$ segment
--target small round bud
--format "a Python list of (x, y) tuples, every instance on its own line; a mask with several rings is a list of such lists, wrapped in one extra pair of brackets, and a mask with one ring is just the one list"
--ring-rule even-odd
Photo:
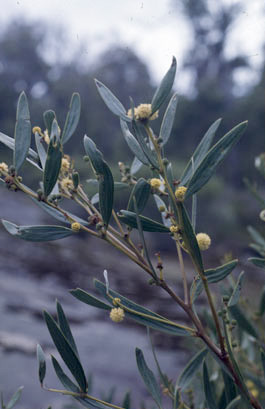
[(114, 306), (118, 306), (121, 301), (120, 298), (116, 297), (112, 300), (112, 302)]
[(205, 233), (198, 233), (196, 236), (199, 248), (203, 251), (207, 250), (210, 247), (211, 243), (211, 238)]
[(163, 141), (163, 138), (161, 137), (160, 136), (157, 140), (157, 141), (160, 145)]
[(41, 134), (42, 133), (41, 128), (38, 126), (36, 126), (32, 128), (33, 135), (34, 134), (36, 133)]
[(166, 167), (169, 163), (169, 160), (167, 158), (163, 158), (163, 163)]
[(232, 325), (235, 326), (237, 325), (237, 321), (233, 319), (231, 322)]
[(187, 189), (185, 186), (181, 186), (177, 188), (175, 192), (175, 196), (178, 201), (184, 201), (185, 196)]
[(162, 206), (159, 206), (158, 210), (160, 211), (158, 212), (162, 212), (161, 213), (166, 211), (166, 210), (165, 206), (161, 205)]
[(100, 222), (96, 224), (96, 228), (97, 230), (101, 230), (103, 227), (102, 223)]
[(229, 300), (229, 296), (227, 295), (225, 295), (222, 297), (223, 301), (223, 302), (227, 303)]
[(157, 189), (161, 186), (161, 182), (162, 183), (160, 179), (156, 178), (152, 178), (150, 181), (151, 188), (152, 187)]
[(89, 156), (85, 155), (84, 157), (83, 155), (83, 159), (85, 162), (89, 162), (90, 158), (89, 160)]
[(110, 316), (111, 320), (117, 323), (122, 321), (124, 318), (125, 314), (123, 309), (119, 307), (117, 308), (112, 308), (110, 312)]
[(79, 232), (81, 228), (81, 227), (80, 223), (76, 222), (75, 222), (71, 224), (71, 229), (75, 232)]

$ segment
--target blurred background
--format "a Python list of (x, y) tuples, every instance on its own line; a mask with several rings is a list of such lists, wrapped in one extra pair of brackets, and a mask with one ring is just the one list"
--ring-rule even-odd
[[(0, 131), (13, 137), (17, 101), (19, 93), (24, 90), (28, 96), (32, 125), (44, 127), (42, 115), (45, 110), (52, 109), (56, 112), (59, 124), (63, 126), (72, 93), (80, 92), (82, 107), (80, 122), (76, 133), (66, 145), (66, 153), (73, 157), (82, 180), (92, 176), (82, 158), (84, 154), (82, 142), (85, 133), (95, 141), (114, 171), (115, 179), (119, 180), (118, 162), (122, 160), (130, 166), (133, 159), (122, 136), (117, 118), (109, 112), (97, 92), (93, 79), (97, 78), (109, 87), (128, 109), (130, 95), (136, 103), (149, 103), (157, 86), (170, 65), (173, 54), (178, 60), (178, 70), (174, 90), (179, 92), (179, 102), (172, 135), (166, 149), (168, 158), (172, 161), (176, 178), (180, 176), (188, 160), (211, 123), (219, 117), (223, 118), (216, 140), (241, 121), (248, 120), (249, 126), (241, 141), (220, 167), (218, 173), (198, 197), (198, 230), (210, 234), (213, 241), (212, 250), (207, 261), (209, 268), (219, 264), (227, 252), (244, 260), (249, 253), (246, 226), (251, 223), (262, 232), (262, 222), (258, 221), (259, 206), (252, 198), (243, 181), (245, 177), (257, 182), (263, 192), (262, 180), (254, 166), (255, 157), (264, 151), (265, 132), (264, 113), (265, 54), (264, 23), (265, 9), (263, 0), (165, 0), (160, 2), (131, 0), (65, 1), (52, 1), (10, 0), (3, 8), (0, 18)], [(0, 389), (7, 390), (7, 395), (21, 383), (26, 385), (22, 406), (33, 407), (44, 396), (35, 379), (34, 341), (43, 342), (48, 351), (52, 347), (40, 317), (42, 308), (54, 309), (53, 300), (60, 295), (66, 304), (84, 354), (91, 355), (90, 369), (100, 374), (102, 384), (95, 385), (98, 391), (105, 391), (109, 381), (110, 355), (102, 356), (101, 338), (110, 333), (112, 351), (128, 346), (132, 337), (129, 331), (122, 335), (107, 322), (97, 325), (98, 314), (87, 317), (87, 310), (72, 300), (65, 290), (72, 286), (92, 287), (91, 277), (101, 277), (103, 268), (110, 269), (112, 286), (124, 293), (152, 306), (154, 288), (149, 288), (137, 269), (108, 247), (89, 239), (64, 240), (50, 244), (32, 244), (11, 238), (0, 226), (0, 275), (2, 296), (0, 343), (1, 351)], [(22, 225), (29, 224), (54, 223), (18, 193), (10, 193), (1, 186), (0, 203), (0, 217)], [(169, 274), (174, 273), (171, 259), (173, 246), (158, 235), (149, 243), (155, 251), (160, 250), (168, 258)], [(113, 380), (124, 370), (122, 391), (130, 389), (130, 383), (135, 381), (135, 373), (126, 372), (128, 366), (126, 349), (126, 359), (112, 372)], [(22, 171), (24, 180), (36, 190), (41, 176), (26, 165)], [(11, 162), (12, 153), (0, 145), (1, 161)], [(165, 366), (169, 367), (172, 360), (167, 344), (162, 352)], [(134, 329), (140, 347), (147, 342), (143, 334)], [(46, 395), (47, 402), (59, 407), (62, 401)], [(97, 342), (84, 341), (92, 327)], [(33, 370), (25, 380), (21, 368), (26, 366)], [(124, 206), (124, 199), (118, 195), (116, 199), (117, 210)], [(157, 132), (163, 113), (163, 109), (153, 127)], [(167, 311), (167, 299), (158, 307)], [(139, 385), (139, 399), (144, 393)], [(149, 213), (155, 211), (150, 203)], [(23, 335), (25, 348), (21, 350)], [(171, 346), (176, 346), (176, 340), (172, 340)], [(158, 347), (162, 340), (156, 339)]]

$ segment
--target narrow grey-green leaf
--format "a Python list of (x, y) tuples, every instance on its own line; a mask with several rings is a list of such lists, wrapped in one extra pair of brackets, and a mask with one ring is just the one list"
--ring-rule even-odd
[(80, 393), (80, 390), (77, 385), (75, 385), (72, 381), (65, 373), (56, 359), (53, 355), (51, 355), (52, 363), (56, 374), (58, 378), (67, 391), (68, 390), (69, 390), (76, 393)]
[(14, 154), (13, 159), (13, 163), (17, 173), (26, 159), (30, 147), (31, 139), (31, 129), (30, 116), (26, 94), (22, 92), (19, 97), (17, 107), (16, 121), (15, 130), (15, 137), (14, 135), (15, 143)]
[(259, 338), (259, 336), (256, 330), (250, 321), (237, 305), (233, 305), (233, 306), (229, 308), (229, 310), (235, 320), (237, 321), (238, 325), (241, 329), (249, 334), (255, 338)]
[(178, 99), (177, 93), (174, 93), (169, 103), (163, 118), (162, 124), (161, 125), (159, 137), (162, 139), (162, 145), (164, 146), (167, 142), (169, 140), (174, 122)]
[(247, 229), (251, 237), (254, 241), (256, 243), (260, 246), (264, 248), (265, 248), (265, 240), (263, 236), (255, 229), (251, 226), (248, 226)]
[(102, 216), (104, 224), (107, 229), (112, 213), (114, 196), (114, 182), (112, 174), (110, 169), (106, 162), (103, 161), (102, 166), (102, 174), (99, 175), (99, 204), (100, 212)]
[(135, 210), (133, 200), (134, 196), (137, 204), (138, 212), (142, 213), (146, 205), (150, 195), (151, 190), (151, 186), (150, 185), (144, 178), (140, 178), (134, 186), (131, 192), (127, 208), (128, 211), (132, 211), (133, 213)]
[(85, 392), (87, 387), (87, 383), (84, 371), (82, 366), (76, 354), (68, 341), (57, 324), (48, 312), (44, 311), (44, 318), (46, 322), (49, 331), (55, 345), (63, 360), (76, 380), (80, 387), (83, 392)]
[(69, 110), (67, 114), (66, 120), (63, 131), (62, 136), (62, 143), (65, 144), (71, 137), (75, 131), (77, 127), (79, 121), (81, 109), (81, 105), (80, 96), (78, 93), (73, 93), (70, 104)]
[(214, 173), (218, 165), (223, 161), (225, 157), (231, 149), (239, 140), (245, 130), (247, 126), (247, 121), (246, 121), (239, 124), (231, 130), (218, 141), (208, 152), (195, 171), (189, 182), (188, 187), (186, 194), (186, 198), (192, 195), (201, 189), (208, 181)]
[(135, 156), (131, 165), (130, 172), (133, 175), (137, 173), (141, 168), (143, 164), (139, 159)]
[(234, 380), (232, 380), (230, 376), (228, 376), (226, 372), (223, 369), (222, 371), (222, 375), (224, 382), (224, 388), (226, 400), (226, 403), (228, 403), (232, 401), (236, 396), (237, 395), (237, 391), (236, 386)]
[[(129, 185), (127, 183), (119, 182), (114, 182), (114, 191), (119, 191), (124, 190), (129, 188)], [(88, 185), (89, 188), (98, 188), (99, 184), (99, 183), (98, 179), (87, 179), (86, 181)]]
[(158, 170), (159, 170), (159, 167), (156, 155), (155, 154), (151, 149), (147, 143), (146, 141), (147, 135), (142, 126), (135, 121), (133, 119), (132, 124), (132, 128), (135, 135), (144, 154), (148, 161), (152, 166)]
[(35, 132), (35, 142), (39, 158), (41, 163), (42, 169), (46, 168), (45, 167), (46, 160), (47, 156), (47, 153), (41, 141), (43, 139), (41, 135), (37, 132)]
[(62, 208), (63, 212), (62, 212), (55, 208), (42, 201), (38, 201), (37, 199), (31, 197), (34, 203), (44, 210), (45, 212), (61, 222), (71, 225), (73, 223), (66, 217), (68, 216), (77, 222), (83, 225), (87, 225), (89, 224), (86, 220), (82, 219), (70, 212), (63, 209)]
[(52, 110), (46, 110), (43, 115), (44, 123), (48, 132), (49, 137), (51, 134), (52, 124), (54, 120), (56, 117), (55, 112)]
[(247, 260), (251, 262), (258, 267), (265, 269), (265, 259), (263, 258), (251, 257), (253, 258), (250, 258)]
[(185, 245), (192, 257), (199, 270), (202, 271), (204, 270), (203, 265), (201, 254), (196, 237), (194, 232), (189, 218), (185, 208), (182, 202), (178, 202), (177, 205), (178, 209), (179, 223)]
[(38, 372), (40, 384), (43, 384), (43, 381), (45, 377), (46, 373), (46, 361), (44, 353), (40, 345), (38, 343), (37, 348), (37, 352), (38, 368)]
[(130, 409), (131, 407), (131, 397), (130, 392), (126, 392), (126, 393), (123, 399), (121, 407), (125, 409)]
[[(238, 263), (238, 259), (236, 259), (229, 262), (214, 269), (208, 269), (204, 271), (205, 276), (207, 277), (208, 283), (216, 283), (223, 280), (224, 279), (231, 273)], [(191, 294), (193, 301), (200, 295), (203, 289), (203, 284), (201, 279), (198, 275), (194, 280), (191, 287)]]
[(24, 388), (24, 386), (20, 386), (17, 390), (13, 395), (8, 403), (5, 407), (5, 409), (12, 409), (18, 401), (20, 399), (22, 392), (22, 391)]
[[(181, 177), (181, 185), (186, 185), (192, 176), (194, 172), (198, 167), (201, 162), (204, 158), (211, 146), (216, 132), (221, 122), (221, 119), (218, 119), (212, 124), (203, 137), (187, 165)], [(192, 158), (193, 160), (193, 166), (192, 163)]]
[(99, 93), (105, 103), (110, 110), (112, 112), (116, 115), (120, 117), (122, 119), (128, 122), (131, 122), (131, 118), (127, 116), (125, 108), (115, 95), (102, 83), (96, 79), (95, 78), (95, 82)]
[(157, 275), (155, 270), (152, 264), (148, 251), (142, 227), (142, 225), (138, 209), (137, 202), (135, 197), (133, 197), (133, 206), (135, 210), (137, 226), (138, 231), (141, 241), (143, 248), (144, 255), (146, 259), (153, 274), (152, 275), (155, 280), (157, 279)]
[(57, 181), (60, 171), (61, 167), (62, 155), (63, 157), (62, 147), (61, 143), (59, 139), (59, 130), (58, 125), (55, 118), (52, 125), (52, 132), (48, 148), (47, 157), (45, 165), (43, 177), (44, 194), (47, 198), (52, 191)]
[[(139, 216), (141, 223), (143, 231), (167, 233), (171, 230), (162, 224), (155, 221), (144, 216)], [(125, 210), (121, 210), (119, 214), (118, 215), (119, 219), (124, 223), (133, 228), (138, 228), (136, 214), (132, 212)]]
[(84, 303), (95, 307), (98, 308), (106, 310), (111, 310), (112, 307), (109, 305), (103, 302), (97, 298), (91, 295), (79, 288), (78, 288), (74, 290), (70, 290), (70, 293), (76, 298), (80, 301)]
[[(30, 147), (28, 153), (26, 160), (40, 170), (42, 170), (38, 154), (32, 149)], [(15, 145), (15, 139), (8, 136), (0, 132), (0, 142), (1, 142), (10, 149), (14, 151)]]
[(124, 120), (121, 119), (120, 122), (121, 129), (124, 137), (130, 149), (134, 154), (141, 164), (149, 165), (149, 162), (144, 154), (142, 149), (137, 140), (134, 136), (130, 131), (127, 124)]
[(176, 388), (180, 388), (184, 391), (190, 384), (193, 378), (196, 374), (196, 373), (199, 369), (208, 352), (208, 351), (207, 347), (198, 352), (188, 363), (184, 369), (181, 373), (178, 379), (176, 384)]
[(151, 105), (152, 105), (152, 114), (156, 112), (166, 100), (170, 93), (174, 82), (176, 71), (176, 59), (177, 58), (173, 57), (171, 66), (162, 80), (160, 84), (153, 97)]
[(173, 409), (180, 409), (181, 407), (182, 402), (181, 399), (181, 395), (180, 390), (179, 388), (175, 388), (174, 397), (173, 405)]
[(225, 409), (240, 409), (242, 406), (242, 400), (240, 396), (238, 396), (232, 400), (226, 407)]
[(238, 278), (232, 294), (228, 303), (228, 307), (232, 307), (232, 306), (236, 305), (240, 297), (242, 286), (242, 284), (244, 276), (244, 271), (242, 271), (239, 276)]
[(126, 311), (126, 316), (131, 318), (140, 324), (157, 330), (163, 332), (173, 335), (182, 336), (190, 336), (191, 334), (190, 330), (183, 326), (177, 324), (173, 325), (169, 323), (160, 321), (166, 319), (160, 315), (153, 312), (135, 303), (113, 290), (109, 289), (109, 294), (107, 294), (106, 285), (98, 280), (94, 280), (94, 284), (96, 288), (109, 302), (112, 307), (113, 305), (111, 297), (118, 297), (121, 301), (122, 304), (132, 310), (134, 312)]
[(56, 304), (58, 321), (58, 324), (62, 332), (66, 338), (72, 348), (78, 357), (80, 357), (79, 356), (75, 342), (70, 328), (69, 324), (62, 307), (60, 303), (57, 300)]
[(84, 137), (84, 145), (86, 153), (89, 157), (93, 168), (94, 168), (95, 173), (99, 175), (103, 173), (103, 163), (104, 161), (102, 153), (98, 150), (95, 143), (86, 135)]
[[(153, 197), (155, 201), (157, 207), (161, 215), (164, 226), (165, 225), (168, 229), (171, 225), (171, 221), (169, 216), (168, 218), (167, 208), (165, 203), (164, 202), (158, 195), (154, 194)], [(162, 208), (166, 209), (163, 211), (161, 211), (161, 207)]]
[(57, 239), (62, 239), (71, 235), (75, 234), (71, 229), (61, 226), (52, 226), (48, 225), (38, 226), (18, 226), (12, 223), (2, 219), (2, 223), (6, 230), (12, 235), (24, 240), (37, 242), (59, 240)]
[(147, 365), (142, 351), (138, 348), (136, 348), (136, 358), (138, 369), (147, 388), (149, 392), (153, 398), (159, 408), (161, 408), (161, 400), (160, 389), (158, 385), (154, 375)]
[(205, 362), (204, 361), (203, 368), (203, 377), (204, 391), (207, 404), (207, 407), (210, 409), (218, 409), (217, 403), (217, 399), (215, 395), (214, 390), (209, 378), (208, 371), (207, 367)]

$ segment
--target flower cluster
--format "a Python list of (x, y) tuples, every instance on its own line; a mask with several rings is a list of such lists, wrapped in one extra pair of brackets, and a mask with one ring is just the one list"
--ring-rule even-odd
[(117, 308), (112, 308), (110, 312), (110, 317), (112, 321), (117, 323), (122, 321), (124, 318), (125, 314), (123, 309), (119, 307)]
[(182, 201), (184, 200), (187, 189), (185, 186), (181, 186), (177, 188), (175, 192), (175, 196), (178, 201)]
[(196, 236), (196, 237), (198, 244), (199, 247), (201, 251), (205, 251), (206, 250), (210, 247), (211, 243), (211, 239), (208, 234), (204, 233), (198, 233)]
[[(152, 109), (151, 104), (141, 104), (134, 108), (134, 116), (136, 120), (143, 121), (148, 119), (153, 120), (157, 118), (158, 118), (158, 111), (152, 114)], [(132, 113), (132, 109), (129, 109), (127, 113), (128, 116), (132, 118), (133, 117)]]

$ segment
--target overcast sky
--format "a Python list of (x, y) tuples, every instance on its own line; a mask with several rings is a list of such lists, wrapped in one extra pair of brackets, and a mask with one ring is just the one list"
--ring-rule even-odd
[[(27, 0), (0, 0), (1, 8), (0, 25), (15, 17), (27, 17), (30, 21), (43, 18), (53, 25), (62, 24), (68, 31), (72, 42), (67, 45), (70, 49), (84, 42), (88, 41), (89, 52), (97, 53), (105, 48), (109, 44), (120, 43), (125, 46), (132, 47), (146, 62), (150, 62), (150, 70), (155, 80), (160, 80), (170, 64), (173, 54), (177, 57), (179, 67), (181, 67), (185, 50), (187, 50), (191, 38), (188, 25), (183, 16), (177, 14), (172, 7), (173, 0)], [(238, 52), (251, 57), (250, 62), (257, 67), (261, 60), (261, 48), (264, 43), (264, 36), (265, 28), (263, 11), (264, 7), (264, 0), (243, 0), (244, 7), (238, 18), (236, 26), (232, 31), (230, 45), (227, 52), (233, 54)], [(238, 3), (234, 0), (221, 0), (230, 3)]]

